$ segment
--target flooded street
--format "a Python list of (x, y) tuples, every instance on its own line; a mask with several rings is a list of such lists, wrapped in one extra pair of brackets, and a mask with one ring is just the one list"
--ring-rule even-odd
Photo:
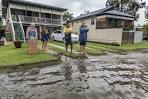
[(17, 70), (17, 72), (5, 73), (0, 73), (0, 95), (2, 99), (6, 97), (10, 99), (148, 99), (148, 53), (145, 51), (141, 52), (134, 52), (127, 55), (121, 55), (109, 53), (108, 55), (102, 56), (90, 56), (86, 59), (80, 58), (82, 59), (73, 60), (63, 56), (62, 57), (63, 62), (60, 65), (50, 66), (42, 68), (34, 68), (30, 70)]

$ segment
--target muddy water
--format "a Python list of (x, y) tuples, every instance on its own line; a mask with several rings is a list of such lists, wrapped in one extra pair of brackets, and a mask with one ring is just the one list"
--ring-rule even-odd
[(59, 65), (45, 67), (43, 68), (34, 68), (30, 70), (20, 70), (16, 72), (6, 73), (0, 74), (0, 99), (37, 99), (148, 99), (148, 53), (144, 52), (138, 52), (134, 53), (130, 53), (127, 55), (120, 55), (109, 53), (108, 55), (96, 57), (91, 57), (91, 56), (87, 59), (82, 58), (77, 60), (73, 60), (66, 57), (62, 57), (63, 63)]

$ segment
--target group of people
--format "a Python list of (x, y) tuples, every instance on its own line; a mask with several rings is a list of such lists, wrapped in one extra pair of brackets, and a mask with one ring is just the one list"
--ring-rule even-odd
[[(48, 28), (44, 26), (43, 26), (41, 30), (41, 36), (42, 46), (42, 50), (46, 51), (48, 48), (48, 41), (50, 37), (48, 36), (50, 36), (48, 30)], [(37, 30), (34, 24), (32, 24), (27, 28), (26, 37), (28, 39), (37, 39), (37, 33), (38, 35)]]
[[(87, 33), (89, 30), (86, 24), (84, 23), (86, 22), (82, 22), (82, 23), (79, 30), (80, 34), (79, 35), (80, 49), (80, 54), (85, 54), (86, 52), (85, 53), (85, 48), (87, 40)], [(73, 32), (72, 28), (70, 26), (70, 22), (67, 22), (65, 27), (64, 28), (63, 32), (65, 33), (65, 45), (67, 53), (68, 51), (68, 45), (72, 46), (71, 47), (71, 54), (73, 50), (73, 46), (72, 39), (71, 35)]]
[[(86, 52), (85, 53), (85, 48), (87, 40), (87, 33), (89, 30), (85, 23), (86, 22), (82, 22), (82, 24), (81, 24), (79, 32), (80, 32), (79, 36), (80, 48), (80, 54), (85, 54)], [(64, 27), (63, 31), (65, 34), (65, 39), (64, 37), (65, 41), (65, 48), (67, 53), (68, 51), (68, 47), (70, 44), (71, 52), (72, 55), (73, 51), (73, 44), (71, 35), (73, 32), (73, 30), (70, 25), (70, 22), (67, 22), (65, 27)], [(49, 36), (48, 28), (44, 27), (42, 27), (41, 34), (42, 48), (43, 50), (47, 50), (48, 48), (48, 41), (50, 37)], [(26, 35), (28, 39), (32, 39), (37, 38), (37, 31), (36, 27), (32, 24), (28, 27)]]

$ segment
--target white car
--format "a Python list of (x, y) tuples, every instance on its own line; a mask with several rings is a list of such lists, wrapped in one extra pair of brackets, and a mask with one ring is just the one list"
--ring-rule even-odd
[[(55, 40), (56, 41), (60, 41), (65, 42), (65, 38), (64, 40), (65, 36), (65, 35), (62, 31), (58, 30), (60, 31), (56, 31), (51, 34), (51, 39)], [(71, 35), (72, 38), (72, 42), (77, 42), (75, 43), (79, 42), (79, 36), (73, 33)]]

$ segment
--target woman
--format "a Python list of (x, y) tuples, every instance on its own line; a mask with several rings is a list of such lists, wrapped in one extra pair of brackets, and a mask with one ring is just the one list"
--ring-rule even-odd
[(31, 24), (27, 29), (27, 32), (26, 33), (27, 39), (37, 39), (37, 30), (35, 26), (33, 25), (35, 24)]
[(65, 33), (65, 42), (66, 52), (68, 52), (68, 45), (71, 45), (71, 53), (72, 55), (73, 46), (72, 42), (71, 33), (73, 33), (73, 31), (71, 27), (70, 26), (70, 22), (67, 22), (65, 27), (64, 28), (63, 32)]
[(48, 37), (49, 33), (48, 35), (48, 29), (45, 27), (43, 27), (41, 33), (42, 38), (41, 36), (42, 46), (42, 50), (45, 50), (45, 52), (48, 48), (48, 43), (49, 35)]
[(89, 30), (85, 24), (85, 22), (82, 22), (82, 24), (80, 28), (79, 43), (80, 41), (80, 50), (81, 54), (85, 54), (85, 48), (87, 40), (87, 33)]
[(31, 55), (39, 53), (38, 52), (38, 46), (37, 35), (37, 33), (38, 35), (37, 30), (34, 24), (32, 24), (27, 28), (26, 37), (28, 40), (28, 54)]

